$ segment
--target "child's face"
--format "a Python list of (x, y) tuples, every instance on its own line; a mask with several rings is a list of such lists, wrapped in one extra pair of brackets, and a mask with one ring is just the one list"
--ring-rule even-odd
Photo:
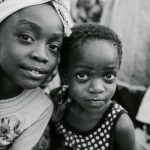
[(63, 35), (63, 26), (57, 14), (52, 6), (45, 4), (41, 4), (43, 5), (32, 6), (24, 9), (10, 16), (4, 23), (1, 30), (0, 37), (0, 67), (4, 72), (5, 79), (7, 80), (12, 79), (9, 81), (13, 84), (23, 88), (34, 88), (42, 84), (45, 79), (51, 74), (57, 63), (59, 55), (59, 49), (62, 43)]
[(97, 40), (87, 40), (84, 45), (80, 48), (82, 49), (74, 50), (70, 59), (69, 64), (67, 75), (70, 92), (70, 96), (73, 101), (75, 101), (78, 106), (82, 109), (88, 112), (99, 112), (106, 103), (111, 100), (116, 88), (116, 78), (119, 67), (119, 61), (117, 51), (113, 44), (107, 41)]

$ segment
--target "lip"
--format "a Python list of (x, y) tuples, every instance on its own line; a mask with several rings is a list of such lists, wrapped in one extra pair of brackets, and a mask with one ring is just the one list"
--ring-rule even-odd
[(94, 95), (86, 99), (89, 101), (105, 101), (105, 97), (106, 96), (102, 95), (97, 96), (99, 95)]
[(97, 103), (100, 102), (104, 102), (104, 100), (98, 99), (90, 99), (86, 100), (89, 102), (93, 102)]
[(88, 103), (90, 103), (90, 105), (97, 106), (98, 106), (105, 102), (104, 100), (100, 99), (89, 99), (85, 101)]
[(47, 74), (48, 73), (47, 70), (43, 69), (42, 67), (36, 66), (23, 66), (22, 68), (26, 70), (32, 71), (33, 70), (40, 73), (41, 74)]
[(27, 74), (27, 75), (33, 79), (37, 79), (35, 80), (43, 78), (48, 72), (42, 68), (38, 66), (23, 66), (22, 68)]

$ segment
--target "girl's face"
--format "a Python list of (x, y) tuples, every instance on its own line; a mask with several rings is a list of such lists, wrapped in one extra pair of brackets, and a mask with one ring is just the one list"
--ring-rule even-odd
[(2, 75), (4, 80), (8, 80), (12, 85), (21, 87), (22, 88), (34, 88), (42, 84), (45, 79), (48, 78), (54, 69), (57, 63), (59, 55), (59, 50), (61, 46), (63, 37), (63, 26), (57, 14), (52, 6), (45, 4), (33, 6), (21, 10), (14, 14), (4, 21), (0, 34), (0, 70), (4, 70)]
[(74, 50), (69, 61), (69, 65), (68, 69), (67, 76), (70, 92), (70, 94), (69, 92), (71, 98), (79, 108), (87, 112), (99, 112), (108, 101), (110, 101), (115, 91), (116, 87), (116, 78), (119, 67), (119, 61), (117, 51), (113, 44), (107, 41), (101, 40), (88, 40), (82, 45), (83, 46), (79, 49)]

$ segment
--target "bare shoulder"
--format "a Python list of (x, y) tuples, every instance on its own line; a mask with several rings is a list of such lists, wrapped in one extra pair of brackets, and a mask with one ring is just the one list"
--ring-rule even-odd
[(126, 114), (122, 114), (119, 118), (116, 125), (116, 132), (120, 134), (123, 134), (124, 132), (127, 133), (130, 131), (134, 130), (134, 126), (132, 121), (129, 116), (125, 113)]
[(119, 118), (116, 124), (115, 133), (115, 139), (114, 139), (116, 143), (120, 150), (136, 150), (135, 139), (135, 133), (134, 126), (130, 118), (127, 114), (122, 114)]

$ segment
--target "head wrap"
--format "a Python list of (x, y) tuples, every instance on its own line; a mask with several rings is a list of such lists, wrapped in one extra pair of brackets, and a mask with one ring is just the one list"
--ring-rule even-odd
[(68, 24), (72, 22), (71, 19), (70, 15), (64, 3), (63, 4), (63, 0), (0, 0), (0, 23), (6, 18), (17, 11), (23, 8), (30, 6), (46, 3), (51, 2), (53, 6), (58, 14), (64, 26), (64, 32), (66, 36), (69, 36), (71, 34), (71, 30), (70, 28), (71, 24)]

